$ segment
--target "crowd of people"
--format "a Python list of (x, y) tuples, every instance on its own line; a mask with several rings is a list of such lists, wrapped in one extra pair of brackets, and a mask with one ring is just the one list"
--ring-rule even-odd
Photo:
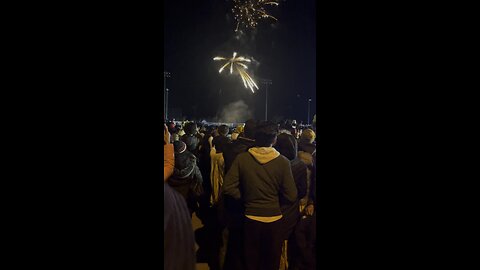
[[(164, 165), (165, 223), (164, 227), (165, 269), (195, 269), (195, 262), (207, 262), (211, 270), (280, 270), (298, 270), (315, 269), (316, 227), (316, 186), (318, 182), (316, 171), (316, 140), (315, 125), (310, 128), (297, 126), (295, 122), (286, 120), (279, 123), (249, 120), (233, 128), (226, 125), (208, 125), (192, 122), (179, 123), (169, 122), (164, 127)], [(190, 220), (194, 214), (201, 220), (203, 227), (194, 233)], [(194, 241), (198, 244), (199, 248), (195, 254)]]

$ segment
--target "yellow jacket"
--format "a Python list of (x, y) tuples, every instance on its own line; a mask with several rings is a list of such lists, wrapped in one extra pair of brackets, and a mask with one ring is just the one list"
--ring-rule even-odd
[(224, 162), (223, 153), (216, 153), (215, 147), (212, 147), (210, 152), (211, 162), (211, 169), (210, 178), (212, 190), (210, 201), (211, 205), (217, 204), (219, 200), (221, 190), (223, 185), (224, 175)]

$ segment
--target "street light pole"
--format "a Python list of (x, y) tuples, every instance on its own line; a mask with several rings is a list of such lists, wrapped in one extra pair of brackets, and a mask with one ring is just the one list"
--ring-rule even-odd
[(165, 119), (169, 119), (167, 117), (167, 112), (168, 110), (167, 106), (166, 99), (168, 99), (168, 96), (166, 88), (166, 78), (168, 78), (170, 77), (170, 73), (166, 71), (162, 72), (164, 73), (164, 115)]
[(310, 123), (309, 120), (310, 122), (310, 106), (311, 98), (309, 98), (308, 101), (308, 105), (307, 120), (307, 125), (311, 124)]
[(268, 79), (261, 79), (260, 82), (261, 83), (265, 85), (266, 89), (265, 107), (265, 121), (269, 120), (268, 119), (268, 85), (271, 85), (272, 83), (272, 81)]
[(168, 96), (169, 90), (170, 89), (166, 88), (166, 99), (165, 101), (166, 107), (165, 116), (167, 120), (168, 118)]

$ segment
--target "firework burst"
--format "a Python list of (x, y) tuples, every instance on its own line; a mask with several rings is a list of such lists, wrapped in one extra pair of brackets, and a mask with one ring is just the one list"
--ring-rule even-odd
[(248, 28), (254, 29), (257, 25), (259, 20), (269, 18), (277, 21), (277, 19), (266, 12), (265, 7), (268, 6), (278, 6), (278, 0), (233, 0), (234, 6), (232, 10), (237, 24), (235, 31), (238, 31), (240, 26), (242, 25)]
[(254, 86), (257, 90), (259, 89), (255, 82), (245, 70), (249, 68), (248, 67), (247, 65), (242, 62), (246, 62), (250, 64), (251, 60), (244, 57), (238, 56), (237, 58), (237, 54), (235, 51), (232, 58), (218, 57), (218, 56), (213, 58), (214, 61), (228, 61), (219, 69), (219, 73), (222, 73), (223, 70), (229, 66), (230, 66), (230, 74), (233, 74), (234, 70), (239, 74), (242, 80), (244, 85), (246, 89), (250, 88), (250, 89), (254, 94)]

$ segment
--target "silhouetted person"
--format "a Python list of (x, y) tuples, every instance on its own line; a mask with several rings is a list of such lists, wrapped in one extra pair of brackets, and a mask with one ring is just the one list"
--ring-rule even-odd
[(307, 191), (308, 195), (301, 199), (301, 206), (306, 207), (305, 212), (306, 210), (307, 215), (312, 215), (314, 210), (314, 203), (316, 180), (316, 145), (313, 143), (316, 135), (313, 130), (309, 129), (305, 129), (299, 139), (298, 148), (298, 156), (307, 166)]
[[(184, 197), (191, 214), (198, 209), (197, 202), (200, 195), (196, 193), (204, 188), (201, 188), (203, 180), (201, 173), (197, 165), (196, 157), (186, 149), (186, 145), (181, 141), (174, 141), (175, 161), (175, 168), (173, 174), (168, 181), (168, 184)], [(200, 189), (196, 187), (199, 185)]]
[(194, 270), (196, 264), (194, 239), (191, 221), (191, 217), (184, 199), (179, 193), (174, 190), (165, 182), (173, 172), (174, 166), (174, 161), (173, 146), (170, 142), (170, 135), (165, 125), (164, 127), (164, 265), (163, 269), (168, 270)]
[(204, 192), (200, 199), (200, 208), (196, 215), (202, 220), (202, 223), (206, 223), (205, 218), (209, 210), (211, 191), (210, 174), (211, 166), (210, 149), (211, 151), (210, 140), (214, 130), (212, 126), (207, 126), (204, 132), (204, 136), (200, 142), (199, 151), (199, 167), (202, 175)]
[(198, 158), (199, 156), (199, 147), (202, 136), (198, 134), (197, 127), (196, 123), (191, 122), (189, 122), (185, 124), (184, 129), (185, 134), (181, 137), (181, 140), (186, 144), (187, 148), (187, 150), (193, 154)]
[[(220, 219), (222, 223), (226, 228), (223, 234), (224, 242), (224, 250), (226, 247), (226, 253), (225, 258), (224, 269), (235, 270), (241, 270), (245, 269), (243, 251), (243, 229), (244, 209), (242, 201), (234, 199), (229, 196), (224, 194), (221, 205), (219, 205)], [(236, 157), (241, 153), (247, 152), (250, 148), (254, 146), (254, 138), (256, 126), (256, 121), (250, 118), (246, 123), (236, 140), (233, 141), (226, 146), (223, 153), (225, 164), (225, 173), (226, 175)]]
[(288, 240), (287, 256), (289, 268), (294, 267), (299, 260), (300, 255), (299, 254), (300, 250), (296, 243), (295, 236), (293, 233), (300, 219), (301, 214), (300, 209), (300, 199), (306, 196), (307, 190), (307, 166), (297, 157), (297, 142), (293, 135), (284, 133), (278, 135), (276, 144), (274, 146), (279, 152), (290, 160), (292, 172), (298, 192), (297, 198), (293, 204), (285, 203), (281, 203), (281, 207), (284, 218), (284, 240)]
[(212, 142), (212, 146), (215, 147), (216, 151), (216, 153), (223, 153), (225, 146), (231, 141), (227, 136), (229, 132), (229, 130), (228, 126), (224, 125), (222, 125), (218, 127), (218, 133), (219, 135), (213, 138)]

